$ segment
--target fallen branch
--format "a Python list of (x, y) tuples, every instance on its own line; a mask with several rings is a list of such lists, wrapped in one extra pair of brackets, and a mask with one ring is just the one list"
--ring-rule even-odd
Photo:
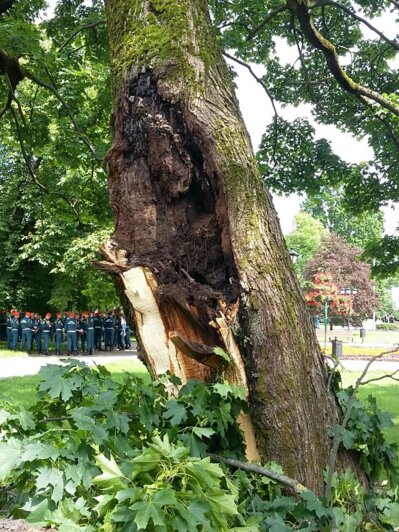
[(281, 484), (290, 488), (299, 494), (303, 493), (304, 491), (308, 491), (308, 488), (304, 486), (296, 480), (284, 475), (256, 464), (241, 461), (234, 459), (226, 458), (218, 455), (210, 454), (209, 456), (212, 461), (225, 464), (242, 470), (259, 474), (272, 479)]
[(344, 417), (338, 431), (336, 433), (333, 442), (329, 458), (328, 469), (326, 484), (325, 496), (328, 504), (331, 500), (332, 480), (335, 469), (336, 462), (338, 454), (338, 450), (341, 443), (346, 426), (349, 420), (359, 387), (363, 384), (367, 384), (367, 381), (363, 381), (364, 376), (366, 375), (372, 363), (379, 359), (384, 355), (392, 353), (392, 351), (387, 351), (379, 354), (372, 358), (367, 364), (361, 375), (357, 380), (351, 396), (349, 399)]

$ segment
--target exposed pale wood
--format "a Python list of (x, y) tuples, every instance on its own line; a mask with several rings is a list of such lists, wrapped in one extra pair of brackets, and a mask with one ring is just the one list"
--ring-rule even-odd
[(182, 379), (184, 376), (177, 361), (175, 348), (170, 343), (152, 290), (147, 279), (148, 274), (143, 267), (137, 267), (129, 270), (122, 275), (125, 286), (125, 292), (135, 311), (136, 315), (136, 324), (138, 328), (138, 333), (150, 365), (153, 369), (155, 375), (159, 375), (171, 370)]

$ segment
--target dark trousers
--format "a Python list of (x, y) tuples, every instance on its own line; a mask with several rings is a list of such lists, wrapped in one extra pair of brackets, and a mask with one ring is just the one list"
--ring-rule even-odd
[(88, 329), (87, 334), (87, 350), (89, 354), (92, 354), (94, 347), (94, 329)]
[(42, 338), (43, 336), (43, 350), (45, 354), (47, 354), (49, 349), (50, 331), (43, 331)]
[(82, 352), (85, 352), (86, 342), (86, 332), (84, 332), (84, 333), (80, 335), (80, 339), (81, 343)]
[(22, 351), (26, 343), (26, 345), (27, 351), (30, 352), (31, 351), (32, 343), (32, 331), (29, 329), (25, 330), (22, 330), (22, 334), (20, 348)]
[(97, 349), (101, 349), (102, 333), (102, 328), (100, 327), (95, 327), (94, 330), (94, 340), (95, 348)]
[(114, 346), (114, 329), (112, 328), (106, 328), (105, 331), (104, 335), (105, 337), (105, 349), (107, 349), (112, 350)]
[(61, 350), (61, 346), (62, 342), (63, 334), (62, 330), (56, 330), (55, 333), (55, 348), (56, 354), (59, 354)]
[(77, 353), (77, 336), (76, 332), (67, 332), (67, 346), (68, 354), (75, 353)]
[(10, 349), (11, 349), (11, 327), (7, 327), (6, 331), (7, 337), (7, 348)]
[(41, 351), (41, 345), (42, 333), (40, 332), (36, 332), (34, 335), (34, 339), (36, 347), (36, 351), (40, 353)]

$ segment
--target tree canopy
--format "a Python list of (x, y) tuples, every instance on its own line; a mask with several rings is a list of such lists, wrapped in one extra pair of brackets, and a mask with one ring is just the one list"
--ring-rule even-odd
[[(2, 2), (0, 25), (0, 97), (5, 105), (0, 113), (2, 124), (0, 163), (1, 218), (0, 237), (4, 251), (2, 255), (2, 289), (1, 305), (25, 305), (42, 311), (48, 302), (54, 307), (66, 308), (71, 305), (107, 305), (118, 301), (109, 278), (90, 267), (98, 246), (112, 230), (112, 218), (109, 206), (106, 174), (102, 162), (110, 141), (108, 122), (111, 104), (107, 40), (103, 20), (103, 2), (93, 2), (90, 8), (79, 2), (59, 2), (52, 18), (43, 17), (44, 1), (22, 2)], [(37, 291), (34, 299), (29, 294), (30, 290)]]
[[(395, 61), (399, 48), (398, 37), (390, 38), (385, 30), (384, 20), (397, 21), (399, 4), (392, 0), (376, 1), (291, 0), (263, 2), (243, 0), (235, 2), (213, 0), (212, 4), (221, 42), (232, 58), (232, 50), (239, 62), (262, 64), (266, 73), (258, 77), (251, 71), (264, 88), (274, 106), (276, 116), (265, 132), (258, 155), (259, 163), (267, 184), (274, 189), (285, 192), (319, 193), (325, 187), (342, 187), (345, 202), (354, 214), (366, 211), (375, 212), (390, 201), (399, 201), (398, 179), (399, 143), (397, 124), (399, 113), (397, 90), (397, 70)], [(311, 105), (313, 118), (320, 124), (332, 124), (358, 138), (365, 137), (374, 153), (373, 160), (355, 164), (347, 164), (334, 154), (330, 145), (325, 139), (316, 139), (314, 128), (305, 117), (290, 121), (279, 116), (277, 104), (298, 106), (301, 102)], [(384, 274), (398, 268), (398, 237), (383, 237), (372, 249)], [(281, 59), (281, 45), (288, 45), (294, 59), (289, 63)]]
[(384, 217), (382, 212), (369, 212), (367, 211), (356, 214), (350, 213), (346, 207), (343, 199), (344, 195), (341, 187), (337, 189), (328, 188), (321, 190), (318, 195), (310, 196), (304, 201), (302, 208), (322, 223), (325, 228), (331, 232), (342, 237), (350, 244), (361, 249), (366, 250), (380, 240), (383, 234), (384, 222)]
[(321, 221), (318, 220), (306, 212), (300, 211), (295, 217), (295, 228), (286, 238), (287, 245), (289, 249), (292, 249), (298, 253), (298, 257), (295, 265), (295, 269), (302, 285), (304, 280), (302, 275), (304, 269), (309, 261), (319, 249), (323, 240), (328, 234), (328, 230), (325, 229)]

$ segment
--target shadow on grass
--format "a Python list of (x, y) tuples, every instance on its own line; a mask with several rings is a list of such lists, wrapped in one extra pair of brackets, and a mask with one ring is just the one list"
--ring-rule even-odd
[[(0, 379), (0, 404), (7, 401), (17, 408), (19, 407), (28, 408), (36, 403), (37, 397), (36, 389), (41, 380), (40, 375), (29, 376)], [(118, 381), (122, 380), (126, 373), (135, 375), (146, 381), (150, 382), (151, 378), (147, 370), (143, 364), (136, 360), (121, 360), (104, 365), (112, 373), (112, 378)]]

